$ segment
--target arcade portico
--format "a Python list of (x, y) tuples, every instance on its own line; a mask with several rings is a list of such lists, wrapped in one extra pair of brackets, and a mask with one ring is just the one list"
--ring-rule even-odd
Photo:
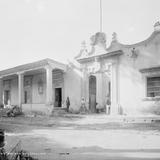
[(44, 59), (44, 60), (15, 67), (15, 68), (8, 69), (0, 72), (1, 79), (0, 80), (0, 86), (1, 90), (0, 99), (1, 105), (3, 104), (5, 106), (12, 104), (10, 105), (17, 105), (21, 107), (23, 111), (29, 112), (29, 111), (33, 109), (35, 111), (42, 111), (46, 113), (51, 111), (53, 108), (53, 106), (59, 107), (59, 106), (63, 105), (61, 104), (64, 98), (64, 81), (63, 76), (66, 71), (66, 65), (52, 60), (50, 59)]

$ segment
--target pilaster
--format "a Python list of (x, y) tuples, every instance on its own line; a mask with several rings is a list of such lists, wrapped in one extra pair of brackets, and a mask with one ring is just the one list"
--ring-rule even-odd
[(22, 107), (23, 100), (23, 96), (24, 82), (24, 72), (19, 72), (17, 73), (18, 77), (18, 105), (21, 109)]
[(3, 80), (1, 76), (0, 79), (0, 105), (3, 105)]
[(116, 63), (112, 63), (111, 70), (111, 114), (113, 115), (117, 115), (118, 113), (118, 106), (119, 108), (118, 103), (118, 64)]
[(96, 99), (97, 103), (101, 106), (103, 106), (103, 77), (101, 76), (103, 76), (101, 72), (100, 72), (96, 74), (96, 82), (97, 80), (96, 87), (96, 91), (97, 89), (96, 94)]
[(46, 66), (45, 68), (46, 72), (46, 105), (53, 105), (53, 79), (52, 68), (50, 66)]

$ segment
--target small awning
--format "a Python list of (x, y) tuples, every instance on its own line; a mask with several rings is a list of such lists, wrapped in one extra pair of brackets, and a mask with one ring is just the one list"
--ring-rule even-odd
[(160, 66), (156, 66), (152, 67), (140, 69), (141, 74), (142, 73), (155, 72), (160, 71)]
[(155, 67), (144, 68), (139, 70), (142, 74), (149, 77), (152, 76), (157, 76), (158, 75), (159, 77), (160, 73), (160, 66), (153, 66)]

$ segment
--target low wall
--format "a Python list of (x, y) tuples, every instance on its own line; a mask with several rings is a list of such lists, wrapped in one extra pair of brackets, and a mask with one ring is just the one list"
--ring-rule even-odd
[(25, 114), (33, 114), (33, 113), (37, 114), (41, 114), (50, 115), (52, 111), (53, 107), (54, 106), (48, 106), (45, 104), (22, 104), (22, 112)]

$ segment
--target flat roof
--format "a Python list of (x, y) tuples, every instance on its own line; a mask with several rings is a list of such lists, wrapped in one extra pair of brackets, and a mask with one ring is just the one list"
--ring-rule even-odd
[(10, 75), (12, 74), (16, 74), (17, 72), (21, 72), (30, 70), (40, 68), (44, 66), (50, 65), (53, 68), (60, 69), (64, 71), (66, 71), (66, 64), (64, 64), (60, 62), (47, 58), (45, 59), (34, 62), (21, 65), (11, 68), (0, 71), (0, 76)]

